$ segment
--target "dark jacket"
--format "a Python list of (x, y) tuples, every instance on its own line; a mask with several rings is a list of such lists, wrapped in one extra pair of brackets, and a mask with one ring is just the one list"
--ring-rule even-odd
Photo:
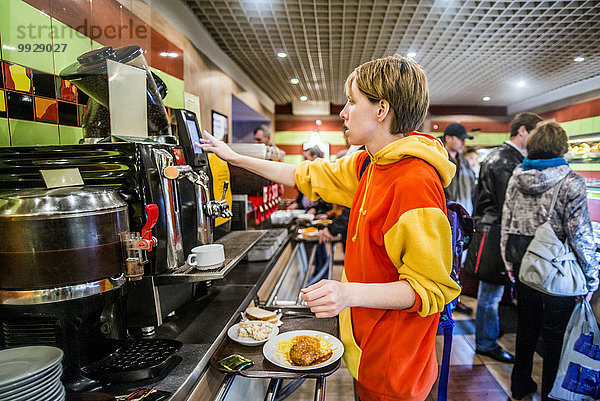
[(584, 177), (572, 171), (568, 164), (539, 170), (533, 169), (525, 170), (518, 166), (509, 182), (503, 212), (501, 239), (502, 256), (505, 258), (507, 269), (512, 269), (517, 277), (521, 260), (538, 227), (546, 221), (554, 187), (561, 179), (565, 179), (558, 195), (556, 204), (551, 214), (551, 225), (558, 238), (562, 241), (567, 239), (586, 277), (588, 292), (598, 289), (598, 263), (595, 256), (596, 246), (594, 239), (590, 216), (588, 210), (586, 185)]
[(483, 224), (489, 225), (501, 223), (502, 209), (509, 180), (512, 175), (514, 169), (523, 162), (524, 156), (516, 149), (507, 143), (503, 143), (486, 157), (482, 163), (480, 169), (479, 180), (476, 189), (476, 206), (474, 214), (476, 225)]
[[(485, 247), (480, 250), (481, 241), (475, 240), (482, 237), (477, 235), (469, 248), (466, 263), (476, 264), (477, 277), (481, 280), (497, 284), (507, 283), (506, 271), (500, 249), (500, 228), (502, 217), (502, 210), (509, 179), (517, 166), (522, 163), (524, 156), (514, 147), (505, 142), (489, 154), (481, 164), (479, 179), (476, 189), (476, 205), (474, 216), (476, 231), (487, 233), (486, 237)], [(480, 255), (480, 260), (476, 257)]]
[(344, 207), (340, 215), (337, 216), (328, 227), (330, 234), (334, 236), (341, 234), (342, 242), (345, 246), (347, 236), (348, 224), (349, 220), (350, 208)]

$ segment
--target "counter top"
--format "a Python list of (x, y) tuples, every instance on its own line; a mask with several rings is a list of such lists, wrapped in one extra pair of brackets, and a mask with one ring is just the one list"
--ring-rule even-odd
[(237, 320), (240, 314), (256, 296), (258, 291), (291, 238), (290, 234), (279, 248), (273, 258), (267, 261), (254, 262), (242, 261), (222, 279), (213, 281), (205, 296), (185, 305), (179, 309), (160, 326), (156, 330), (155, 335), (149, 338), (173, 339), (180, 341), (185, 345), (175, 354), (182, 358), (181, 362), (163, 378), (153, 382), (139, 383), (129, 383), (127, 388), (115, 385), (106, 387), (103, 391), (115, 394), (125, 394), (127, 390), (142, 387), (150, 387), (172, 393), (171, 401), (187, 400), (198, 380), (208, 366), (212, 355), (225, 337), (227, 329)]

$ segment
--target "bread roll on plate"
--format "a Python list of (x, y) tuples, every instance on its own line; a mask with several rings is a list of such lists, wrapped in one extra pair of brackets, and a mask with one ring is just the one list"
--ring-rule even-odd
[(245, 312), (245, 316), (250, 320), (257, 320), (266, 321), (272, 323), (277, 323), (278, 318), (275, 312), (256, 307), (248, 307)]

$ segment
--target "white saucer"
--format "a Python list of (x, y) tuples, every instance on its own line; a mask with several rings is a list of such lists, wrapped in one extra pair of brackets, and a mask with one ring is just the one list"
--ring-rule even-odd
[(260, 345), (266, 343), (270, 339), (276, 336), (279, 332), (278, 327), (272, 323), (267, 322), (263, 322), (271, 326), (272, 330), (268, 337), (263, 340), (255, 340), (250, 337), (240, 337), (238, 334), (239, 327), (239, 323), (236, 324), (230, 327), (227, 333), (229, 337), (234, 341), (240, 344), (248, 346), (253, 346)]
[(12, 387), (11, 385), (35, 375), (60, 362), (63, 357), (63, 352), (60, 348), (45, 346), (28, 346), (26, 347), (11, 348), (0, 351), (0, 391), (4, 391)]

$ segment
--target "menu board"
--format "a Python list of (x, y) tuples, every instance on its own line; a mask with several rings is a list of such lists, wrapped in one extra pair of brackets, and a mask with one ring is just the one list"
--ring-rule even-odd
[(227, 142), (228, 124), (228, 118), (224, 115), (217, 112), (213, 110), (212, 113), (212, 134), (216, 139), (221, 140)]

